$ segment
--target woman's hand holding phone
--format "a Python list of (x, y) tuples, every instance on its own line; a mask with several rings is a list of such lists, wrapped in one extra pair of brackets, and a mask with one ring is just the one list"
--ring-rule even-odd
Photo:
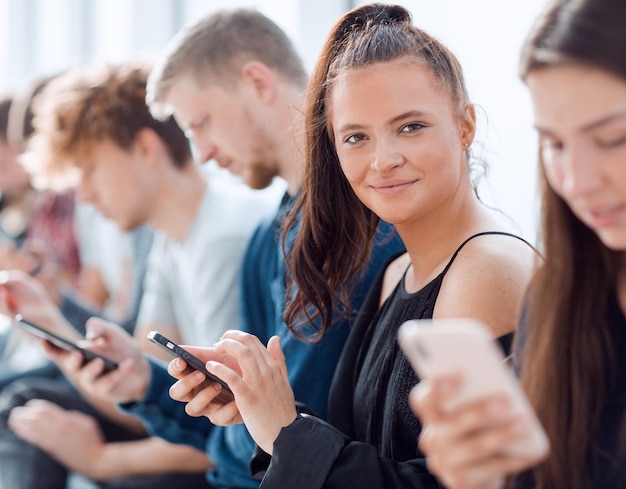
[[(192, 367), (182, 358), (176, 358), (168, 364), (168, 373), (178, 380), (170, 389), (169, 394), (173, 399), (186, 403), (185, 409), (188, 415), (196, 417), (203, 416), (212, 419), (216, 412), (222, 413), (222, 417), (227, 418), (231, 422), (215, 423), (221, 425), (235, 424), (242, 422), (238, 412), (237, 406), (232, 397), (226, 402), (219, 398), (225, 389), (218, 383), (208, 379), (206, 374), (197, 369)], [(184, 345), (184, 349), (193, 355), (205, 364), (210, 361), (223, 363), (238, 372), (238, 367), (235, 360), (223, 354), (219, 354), (212, 347), (196, 347)]]
[(255, 442), (265, 451), (271, 454), (274, 441), (283, 427), (289, 425), (297, 416), (294, 396), (289, 381), (284, 357), (278, 337), (273, 337), (266, 348), (255, 336), (239, 331), (232, 330), (225, 333), (217, 344), (211, 348), (183, 347), (204, 362), (209, 373), (214, 375), (226, 383), (234, 395), (234, 401), (226, 403), (216, 402), (216, 398), (222, 389), (213, 382), (207, 383), (205, 375), (196, 370), (189, 369), (185, 361), (178, 358), (169, 363), (168, 372), (179, 380), (170, 389), (170, 395), (173, 399), (187, 403), (186, 412), (192, 416), (207, 416), (213, 424), (225, 426), (244, 422)]
[(423, 428), (419, 441), (419, 448), (427, 457), (428, 470), (439, 478), (447, 489), (504, 489), (506, 476), (517, 473), (538, 463), (542, 459), (543, 453), (532, 459), (502, 448), (512, 444), (523, 443), (530, 435), (532, 428), (525, 418), (515, 413), (511, 404), (505, 396), (496, 394), (451, 410), (444, 408), (458, 393), (460, 382), (459, 376), (453, 375), (421, 381), (412, 391), (409, 400), (412, 409), (422, 422)]
[[(208, 361), (207, 370), (226, 381), (234, 394), (238, 415), (237, 419), (243, 420), (249, 432), (259, 447), (269, 454), (273, 452), (273, 445), (282, 428), (292, 423), (297, 417), (294, 394), (289, 381), (285, 359), (278, 336), (271, 337), (266, 348), (255, 335), (233, 330), (225, 333), (215, 347), (217, 354), (225, 354), (237, 361), (239, 372), (221, 363)], [(231, 424), (229, 417), (232, 413), (225, 410), (214, 409), (208, 416), (214, 424)]]
[(411, 321), (401, 327), (399, 337), (400, 343), (409, 360), (422, 379), (412, 392), (409, 401), (412, 409), (422, 422), (423, 428), (418, 447), (427, 457), (428, 468), (450, 489), (501, 489), (507, 476), (529, 468), (543, 460), (548, 452), (547, 438), (518, 383), (507, 366), (502, 363), (503, 358), (484, 327), (472, 320), (441, 319), (431, 321)]

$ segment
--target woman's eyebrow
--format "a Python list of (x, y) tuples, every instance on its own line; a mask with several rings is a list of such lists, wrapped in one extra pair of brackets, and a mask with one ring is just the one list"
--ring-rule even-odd
[(626, 118), (626, 110), (624, 111), (610, 114), (597, 120), (583, 126), (580, 130), (582, 132), (588, 132), (598, 128), (599, 127), (610, 123), (623, 118)]
[[(387, 123), (391, 125), (404, 120), (411, 118), (421, 118), (426, 117), (430, 114), (428, 112), (417, 110), (411, 110), (393, 117)], [(362, 124), (348, 123), (341, 126), (337, 128), (337, 134), (343, 134), (349, 132), (363, 129), (366, 126)]]

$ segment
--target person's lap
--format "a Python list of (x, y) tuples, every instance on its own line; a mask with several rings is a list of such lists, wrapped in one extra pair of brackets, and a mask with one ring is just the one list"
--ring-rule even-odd
[[(10, 384), (0, 392), (0, 489), (57, 489), (65, 487), (69, 475), (67, 470), (46, 453), (41, 450), (18, 438), (6, 425), (11, 408), (23, 405), (32, 399), (44, 399), (54, 403), (66, 410), (76, 410), (96, 418), (105, 439), (111, 442), (120, 442), (136, 440), (143, 438), (104, 417), (73, 388), (64, 378), (56, 379), (29, 377)], [(203, 474), (160, 474), (146, 477), (138, 477), (95, 483), (95, 487), (106, 489), (155, 489), (177, 487), (211, 489)]]

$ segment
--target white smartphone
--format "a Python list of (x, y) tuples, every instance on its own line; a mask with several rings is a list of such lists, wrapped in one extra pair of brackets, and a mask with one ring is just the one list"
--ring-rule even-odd
[(504, 355), (485, 326), (475, 319), (437, 319), (435, 320), (410, 320), (401, 325), (398, 335), (398, 341), (407, 358), (420, 378), (426, 379), (447, 374), (459, 374), (461, 378), (460, 392), (443, 408), (452, 410), (466, 403), (498, 393), (507, 395), (511, 401), (515, 413), (523, 415), (531, 424), (531, 436), (506, 448), (508, 452), (521, 456), (533, 457), (546, 452), (548, 445), (547, 437), (510, 366), (506, 364)]

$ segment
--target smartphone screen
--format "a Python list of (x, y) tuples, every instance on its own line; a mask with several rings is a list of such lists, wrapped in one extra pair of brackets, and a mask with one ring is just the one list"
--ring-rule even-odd
[(201, 360), (183, 348), (156, 331), (151, 331), (147, 336), (148, 339), (170, 353), (173, 356), (181, 358), (186, 361), (189, 366), (204, 373), (210, 381), (218, 383), (222, 386), (222, 390), (214, 400), (224, 404), (234, 400), (233, 394), (227, 384), (221, 379), (206, 370), (205, 363)]
[(81, 347), (75, 343), (23, 318), (20, 314), (15, 316), (16, 325), (27, 332), (47, 341), (57, 347), (69, 351), (78, 350), (84, 358), (85, 364), (98, 357), (103, 360), (105, 367), (104, 373), (109, 372), (117, 368), (117, 363), (109, 359), (90, 350)]

